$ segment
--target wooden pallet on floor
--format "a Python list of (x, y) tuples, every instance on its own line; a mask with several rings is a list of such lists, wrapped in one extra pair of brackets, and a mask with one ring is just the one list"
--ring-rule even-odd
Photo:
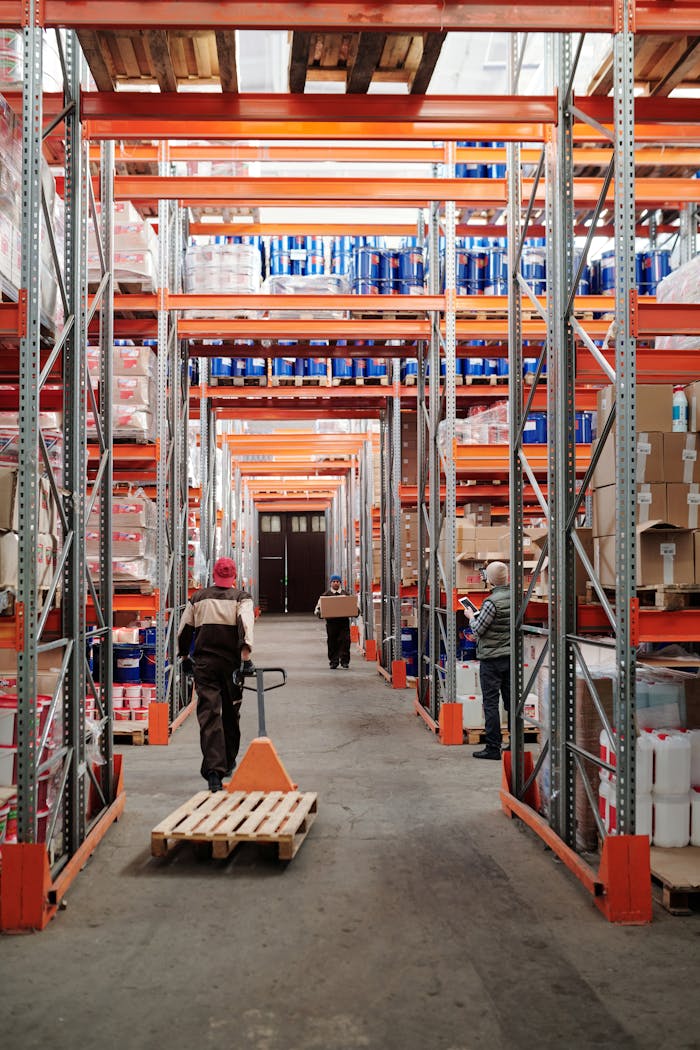
[(688, 915), (700, 905), (700, 847), (689, 846), (680, 848), (670, 848), (650, 847), (650, 862), (652, 878), (661, 891), (660, 902), (666, 910), (675, 915)]
[(116, 743), (130, 743), (136, 745), (144, 745), (147, 740), (148, 724), (146, 721), (127, 720), (123, 721), (113, 721), (113, 741)]
[(154, 828), (151, 834), (151, 854), (161, 858), (181, 842), (211, 843), (214, 858), (225, 859), (242, 841), (277, 845), (279, 860), (291, 860), (299, 850), (317, 814), (317, 797), (316, 793), (284, 792), (216, 792), (200, 791)]
[[(472, 728), (464, 728), (464, 743), (471, 745), (477, 745), (485, 742), (485, 727), (474, 727)], [(525, 743), (537, 743), (539, 740), (539, 729), (535, 727), (524, 728), (524, 739)], [(510, 736), (509, 732), (506, 728), (502, 727), (502, 741), (504, 745), (510, 742)]]

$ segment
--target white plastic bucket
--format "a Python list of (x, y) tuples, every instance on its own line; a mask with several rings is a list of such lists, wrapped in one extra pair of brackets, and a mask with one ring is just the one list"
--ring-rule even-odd
[(647, 835), (651, 841), (652, 836), (653, 818), (653, 806), (651, 794), (635, 794), (635, 833), (638, 835)]
[(691, 788), (690, 797), (690, 806), (691, 810), (690, 821), (690, 845), (695, 846), (700, 846), (700, 784)]
[(635, 790), (637, 795), (650, 795), (652, 790), (653, 782), (654, 758), (654, 742), (650, 733), (644, 731), (636, 740), (636, 759)]
[(653, 845), (666, 848), (680, 848), (688, 845), (690, 837), (690, 804), (689, 791), (682, 795), (654, 795), (653, 810)]
[(689, 730), (687, 734), (691, 742), (691, 783), (694, 785), (700, 785), (700, 729)]
[(659, 731), (653, 734), (654, 758), (654, 793), (663, 796), (687, 796), (690, 789), (691, 751), (691, 743), (689, 735), (682, 731), (670, 733)]

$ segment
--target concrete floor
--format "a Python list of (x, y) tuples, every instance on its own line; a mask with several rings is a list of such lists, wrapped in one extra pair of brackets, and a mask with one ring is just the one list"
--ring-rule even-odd
[[(202, 786), (195, 719), (189, 719), (166, 748), (126, 747), (127, 810), (68, 893), (68, 905), (42, 934), (3, 938), (0, 944), (0, 1045), (6, 1050), (105, 1048), (273, 1050), (494, 1050), (591, 1047), (672, 1050), (700, 1047), (699, 917), (673, 918), (657, 907), (651, 928), (613, 928), (604, 921), (582, 889), (528, 831), (501, 815), (497, 796), (500, 766), (471, 760), (472, 748), (442, 748), (412, 713), (412, 693), (394, 691), (354, 652), (350, 671), (327, 669), (323, 626), (311, 617), (260, 620), (255, 655), (259, 666), (283, 664), (290, 682), (267, 701), (268, 731), (300, 788), (319, 792), (319, 816), (297, 857), (285, 869), (262, 847), (242, 845), (227, 862), (198, 861), (187, 846), (163, 862), (149, 857), (149, 830)], [(243, 715), (244, 746), (257, 731), (254, 696), (250, 694)]]

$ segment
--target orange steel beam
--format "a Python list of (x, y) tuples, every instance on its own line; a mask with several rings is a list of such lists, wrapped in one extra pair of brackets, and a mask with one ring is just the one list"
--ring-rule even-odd
[[(363, 207), (392, 205), (396, 207), (425, 206), (432, 201), (448, 200), (478, 208), (503, 207), (507, 204), (506, 179), (367, 178), (250, 177), (126, 175), (114, 179), (114, 199), (134, 201), (178, 200), (194, 206), (234, 203), (239, 206), (259, 207), (268, 205), (309, 208), (310, 200), (317, 206), (353, 207), (361, 202)], [(700, 203), (700, 180), (692, 178), (638, 178), (635, 185), (635, 204), (640, 207), (677, 207), (679, 202)], [(602, 179), (580, 178), (574, 182), (574, 206), (594, 206), (599, 199)], [(535, 205), (542, 208), (545, 203), (544, 187), (535, 194)], [(529, 198), (533, 180), (523, 179), (523, 194)], [(610, 186), (606, 200), (613, 203), (614, 187)]]
[[(496, 473), (506, 473), (510, 470), (509, 451), (508, 445), (461, 445), (455, 442), (453, 448), (453, 456), (457, 474), (476, 476), (492, 475)], [(531, 468), (537, 474), (545, 474), (548, 467), (547, 445), (524, 445), (524, 450)], [(576, 472), (583, 475), (590, 461), (592, 447), (588, 444), (577, 444), (576, 449)]]
[[(381, 3), (348, 4), (345, 0), (307, 0), (291, 3), (287, 0), (268, 0), (263, 4), (242, 4), (235, 0), (197, 0), (196, 4), (167, 0), (150, 0), (147, 5), (138, 0), (114, 0), (107, 6), (99, 0), (44, 0), (39, 15), (42, 25), (79, 28), (252, 29), (294, 29), (310, 31), (372, 31), (415, 33), (442, 31), (502, 31), (505, 25), (512, 32), (584, 32), (613, 33), (618, 25), (619, 5), (613, 0), (563, 0), (554, 7), (541, 0), (523, 0), (513, 3), (502, 0), (483, 0), (466, 4), (460, 0), (403, 0), (385, 0)], [(631, 21), (637, 32), (669, 34), (696, 33), (700, 22), (700, 4), (695, 0), (674, 0), (672, 7), (657, 0), (630, 0)], [(0, 25), (20, 29), (25, 23), (25, 4), (20, 0), (0, 0)]]
[[(193, 161), (200, 160), (280, 162), (295, 163), (323, 162), (372, 164), (376, 163), (423, 164), (440, 163), (444, 161), (444, 148), (431, 146), (413, 147), (399, 145), (369, 146), (268, 145), (264, 144), (252, 145), (240, 143), (223, 144), (200, 143), (183, 145), (172, 144), (169, 153), (170, 161)], [(669, 167), (683, 166), (700, 167), (700, 150), (680, 147), (671, 150), (660, 148), (645, 147), (635, 150), (635, 163), (640, 166)], [(489, 163), (506, 163), (506, 149), (497, 147), (456, 147), (456, 162)], [(116, 149), (116, 160), (120, 163), (158, 162), (158, 146), (139, 143), (121, 143)], [(610, 150), (601, 148), (580, 148), (573, 151), (574, 166), (606, 166), (610, 158)], [(524, 147), (521, 151), (521, 163), (526, 164), (537, 164), (541, 150)], [(91, 146), (89, 159), (96, 163), (100, 161), (100, 146)]]
[(296, 421), (303, 419), (313, 420), (342, 418), (363, 420), (380, 418), (383, 407), (378, 401), (364, 409), (346, 403), (338, 408), (336, 403), (323, 405), (313, 408), (299, 408), (296, 404), (291, 410), (289, 403), (283, 404), (277, 403), (269, 404), (264, 407), (251, 406), (249, 402), (239, 408), (215, 408), (218, 420), (239, 420), (243, 411), (246, 418), (274, 422), (279, 422), (292, 419)]
[(309, 476), (326, 476), (343, 477), (353, 466), (349, 460), (328, 460), (324, 462), (313, 462), (307, 458), (302, 459), (291, 459), (285, 462), (279, 461), (256, 462), (236, 461), (242, 475), (247, 476)]
[[(491, 0), (468, 4), (451, 0), (437, 4), (432, 0), (385, 0), (381, 3), (348, 4), (343, 0), (306, 0), (299, 2), (268, 0), (263, 4), (242, 4), (235, 0), (198, 0), (195, 4), (170, 0), (150, 0), (147, 5), (138, 0), (113, 0), (107, 7), (99, 0), (44, 0), (40, 10), (41, 24), (48, 26), (84, 28), (249, 29), (294, 29), (314, 31), (374, 31), (413, 33), (436, 31), (481, 31), (502, 30), (505, 23), (511, 31), (612, 32), (615, 26), (614, 0), (591, 2), (564, 0), (552, 9), (540, 0), (522, 0), (518, 3)], [(0, 5), (0, 23), (11, 28), (24, 26), (24, 5), (20, 0), (1, 0)], [(687, 0), (677, 0), (687, 20), (696, 6)], [(641, 17), (651, 5), (637, 0)], [(649, 19), (651, 32), (659, 17)], [(666, 12), (667, 33), (669, 19)]]
[[(395, 96), (376, 94), (345, 94), (341, 95), (252, 93), (225, 95), (219, 93), (183, 92), (84, 92), (80, 101), (84, 120), (127, 120), (180, 121), (191, 119), (196, 121), (297, 122), (301, 123), (380, 122), (438, 125), (443, 122), (462, 125), (471, 122), (516, 125), (533, 123), (554, 124), (558, 118), (555, 95), (528, 96), (524, 95), (402, 95), (399, 113)], [(605, 101), (595, 104), (597, 113), (603, 113), (611, 121), (612, 101), (605, 110)], [(665, 112), (676, 100), (662, 100), (666, 105), (654, 109)]]
[[(190, 222), (188, 228), (190, 236), (231, 235), (235, 236), (250, 235), (266, 236), (289, 235), (334, 236), (381, 235), (389, 237), (401, 237), (416, 236), (416, 224), (399, 224), (383, 223), (379, 216), (376, 223), (361, 223), (333, 222), (319, 223), (287, 222), (272, 223), (238, 222)], [(507, 237), (507, 228), (505, 224), (486, 223), (457, 223), (456, 236), (473, 237)], [(679, 225), (659, 224), (656, 228), (656, 234), (679, 234)], [(545, 237), (546, 227), (532, 223), (528, 228), (528, 235), (534, 237)], [(651, 232), (649, 225), (639, 224), (635, 229), (635, 236), (648, 239)], [(602, 225), (597, 228), (597, 236), (613, 238), (614, 226)], [(586, 236), (589, 228), (584, 225), (576, 225), (573, 230), (577, 236)]]

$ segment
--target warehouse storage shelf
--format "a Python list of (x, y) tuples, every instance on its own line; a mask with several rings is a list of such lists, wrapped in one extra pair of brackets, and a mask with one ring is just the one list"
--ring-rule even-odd
[[(151, 140), (196, 134), (233, 137), (258, 134), (273, 137), (388, 138), (392, 126), (398, 136), (431, 139), (449, 136), (450, 125), (458, 137), (497, 138), (511, 142), (543, 140), (560, 119), (555, 96), (535, 101), (514, 97), (498, 100), (478, 100), (453, 112), (451, 126), (447, 109), (431, 127), (426, 120), (440, 108), (440, 100), (405, 101), (407, 120), (394, 123), (393, 100), (372, 102), (375, 123), (369, 124), (364, 100), (333, 98), (317, 103), (317, 99), (278, 99), (264, 107), (260, 101), (227, 95), (225, 99), (164, 95), (123, 99), (126, 93), (115, 93), (110, 97), (85, 93), (86, 135), (115, 137), (126, 120), (130, 125), (127, 135), (140, 135)], [(204, 25), (240, 27), (278, 24), (286, 28), (327, 28), (334, 25), (364, 29), (429, 29), (472, 28), (497, 29), (504, 9), (501, 4), (449, 5), (439, 12), (432, 3), (412, 4), (408, 13), (405, 4), (385, 3), (380, 14), (369, 16), (363, 8), (361, 15), (341, 5), (271, 3), (248, 8), (226, 1), (219, 3), (199, 3), (198, 14)], [(41, 11), (48, 25), (53, 19), (92, 28), (120, 25), (165, 27), (189, 25), (188, 5), (154, 2), (146, 6), (120, 0), (111, 5), (60, 0), (43, 0)], [(541, 2), (508, 5), (511, 16), (517, 19), (519, 29), (571, 32), (577, 29), (610, 32), (621, 28), (618, 20), (622, 17), (618, 2), (599, 4), (564, 3), (555, 8)], [(623, 17), (636, 16), (638, 31), (668, 32), (668, 11), (651, 2), (631, 4)], [(241, 185), (228, 199), (241, 201), (246, 190), (251, 190), (248, 200), (286, 200), (280, 187), (257, 181), (256, 186)], [(478, 203), (493, 201), (505, 205), (505, 182), (483, 187), (455, 187), (454, 200), (474, 200), (478, 190), (489, 190)], [(663, 184), (640, 179), (639, 203), (678, 199), (679, 182), (667, 191)], [(668, 100), (642, 100), (636, 108), (640, 119), (662, 119), (673, 111), (679, 120), (683, 107), (663, 105)], [(213, 325), (177, 329), (178, 338), (211, 337), (214, 330), (241, 337), (239, 326), (226, 327), (227, 322), (214, 320)], [(611, 100), (576, 100), (581, 109), (605, 122), (615, 123)], [(667, 141), (699, 140), (688, 105), (686, 124), (665, 128)], [(678, 5), (677, 31), (696, 28), (700, 5), (688, 2)], [(24, 4), (1, 0), (0, 18), (18, 26), (24, 16)], [(598, 142), (605, 137), (604, 130), (575, 125), (571, 140)], [(151, 319), (118, 319), (115, 331), (144, 333)], [(594, 204), (593, 189), (601, 184), (598, 180), (584, 180), (578, 200)], [(412, 333), (424, 340), (432, 338), (434, 350), (442, 334), (434, 328)], [(659, 141), (658, 127), (638, 125), (640, 141), (648, 135)], [(401, 402), (392, 396), (388, 413), (395, 413), (389, 424), (395, 426)], [(326, 183), (327, 200), (359, 199), (333, 196), (341, 190)], [(604, 337), (608, 330), (594, 325), (586, 328), (595, 337)], [(525, 331), (544, 335), (544, 326), (525, 327), (532, 322), (524, 322)], [(506, 327), (491, 330), (499, 340), (508, 334)], [(398, 195), (406, 190), (396, 182), (394, 200), (406, 199)], [(275, 328), (268, 328), (259, 338), (275, 338)], [(442, 308), (448, 317), (455, 309), (449, 300)], [(419, 198), (417, 185), (409, 193), (413, 204)], [(445, 180), (447, 191), (441, 191), (443, 199), (450, 196), (449, 180)], [(250, 532), (255, 517), (249, 517), (245, 524)], [(493, 122), (508, 117), (509, 123), (500, 125)], [(434, 236), (438, 224), (431, 222), (430, 231)], [(342, 527), (342, 516), (338, 507), (337, 524)], [(442, 333), (449, 343), (453, 335), (448, 331)], [(454, 232), (454, 219), (448, 215), (448, 223)], [(455, 400), (448, 384), (448, 402)], [(308, 119), (312, 106), (316, 108), (313, 120)], [(623, 21), (624, 36), (629, 36), (627, 24)], [(385, 120), (375, 120), (384, 109)], [(307, 182), (303, 196), (312, 192)], [(201, 181), (197, 189), (212, 185)], [(161, 319), (166, 307), (161, 300)], [(228, 192), (222, 185), (216, 193)], [(142, 119), (132, 119), (140, 111)], [(252, 196), (263, 191), (263, 198)], [(454, 403), (447, 409), (454, 414)]]

